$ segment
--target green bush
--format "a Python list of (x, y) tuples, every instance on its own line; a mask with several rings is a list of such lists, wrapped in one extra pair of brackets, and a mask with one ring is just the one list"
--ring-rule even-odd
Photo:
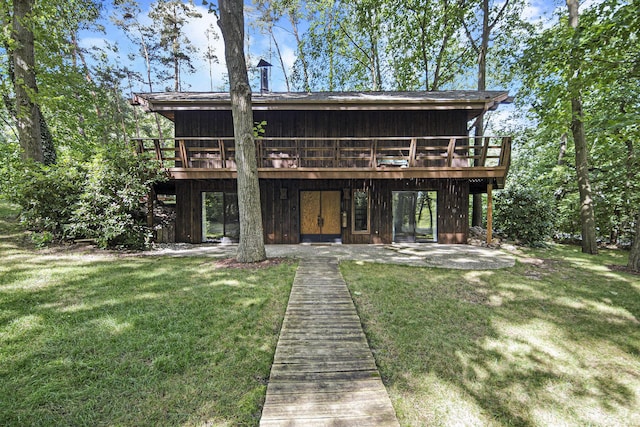
[(12, 185), (8, 196), (21, 207), (21, 221), (27, 229), (39, 233), (47, 232), (55, 239), (60, 239), (64, 237), (65, 231), (69, 226), (75, 203), (79, 199), (86, 176), (84, 171), (76, 165), (69, 164), (45, 165), (30, 162), (25, 164), (23, 168), (15, 168), (8, 178)]
[(21, 207), (21, 220), (29, 230), (34, 231), (35, 243), (42, 247), (54, 240), (86, 238), (94, 238), (100, 247), (121, 247), (141, 249), (149, 242), (151, 230), (146, 227), (143, 203), (151, 185), (164, 178), (157, 163), (140, 160), (124, 147), (113, 147), (95, 156), (91, 162), (82, 165), (66, 163), (61, 163), (47, 166), (30, 162), (6, 175), (11, 184), (8, 196)]
[(495, 225), (498, 230), (509, 237), (527, 245), (534, 246), (540, 245), (544, 240), (550, 236), (552, 230), (554, 213), (553, 206), (550, 200), (546, 198), (537, 190), (520, 186), (516, 186), (507, 189), (498, 194), (495, 201)]
[(100, 247), (122, 247), (140, 249), (148, 245), (151, 237), (151, 231), (146, 225), (143, 203), (148, 194), (150, 185), (164, 178), (156, 163), (140, 160), (125, 150), (112, 150), (96, 156), (88, 168), (88, 176), (84, 190), (76, 204), (72, 215), (70, 232), (88, 238), (94, 238)]

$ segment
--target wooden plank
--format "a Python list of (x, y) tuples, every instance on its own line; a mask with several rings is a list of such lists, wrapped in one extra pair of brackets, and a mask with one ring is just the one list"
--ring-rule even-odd
[(291, 421), (287, 420), (285, 421), (277, 419), (261, 422), (260, 426), (269, 427), (279, 426), (294, 427), (352, 427), (356, 426), (361, 427), (374, 427), (397, 426), (398, 424), (394, 417), (386, 415), (375, 415), (367, 417), (351, 417), (343, 419), (328, 418), (324, 417), (307, 418)]
[(272, 394), (266, 397), (265, 403), (276, 405), (291, 404), (300, 404), (317, 403), (321, 404), (342, 402), (348, 399), (352, 399), (360, 401), (375, 400), (379, 397), (379, 389), (375, 389), (373, 390), (360, 390), (339, 392), (327, 393), (298, 393), (294, 395), (285, 393), (281, 394)]
[(387, 393), (379, 378), (369, 378), (371, 379), (349, 380), (331, 380), (307, 382), (303, 381), (291, 381), (287, 382), (281, 381), (269, 380), (267, 392), (267, 400), (271, 395), (292, 394), (296, 395), (305, 394), (336, 393), (363, 391), (374, 391), (380, 393)]
[[(313, 373), (344, 371), (371, 371), (377, 369), (375, 363), (373, 362), (373, 358), (369, 358), (364, 361), (361, 359), (357, 359), (341, 361), (332, 361), (334, 360), (325, 361), (298, 363), (284, 363), (274, 364), (272, 367), (271, 372), (279, 375), (283, 373), (293, 372), (298, 373), (302, 373), (306, 372)], [(365, 363), (369, 361), (372, 363)]]

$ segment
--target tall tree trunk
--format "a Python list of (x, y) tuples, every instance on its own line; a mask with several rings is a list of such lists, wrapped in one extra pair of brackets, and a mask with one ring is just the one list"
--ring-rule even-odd
[(596, 236), (595, 219), (592, 195), (589, 178), (589, 170), (586, 137), (583, 124), (584, 117), (582, 108), (581, 89), (579, 80), (580, 68), (577, 48), (580, 40), (579, 25), (579, 0), (566, 0), (569, 13), (569, 24), (574, 31), (571, 56), (571, 75), (569, 83), (569, 88), (571, 100), (571, 110), (572, 114), (571, 127), (575, 146), (576, 168), (580, 197), (580, 211), (582, 230), (582, 253), (598, 254)]
[[(483, 0), (482, 5), (483, 20), (482, 25), (482, 32), (480, 44), (478, 51), (478, 76), (477, 88), (480, 92), (486, 90), (486, 58), (488, 47), (490, 31), (489, 20), (489, 0)], [(472, 226), (477, 226), (482, 227), (483, 223), (483, 201), (482, 194), (473, 194), (472, 209)], [(484, 133), (484, 114), (482, 114), (476, 119), (475, 132), (476, 137), (482, 137)], [(476, 138), (474, 145), (478, 145), (478, 139)]]
[(266, 259), (262, 222), (259, 185), (253, 129), (253, 116), (251, 102), (251, 91), (248, 79), (247, 70), (244, 53), (244, 31), (243, 0), (219, 0), (219, 19), (218, 24), (221, 29), (225, 46), (225, 55), (230, 83), (230, 91), (236, 149), (237, 179), (240, 228), (240, 239), (236, 257), (239, 262), (257, 262)]
[(628, 266), (629, 269), (640, 272), (640, 211), (638, 211), (635, 220), (635, 234), (629, 257)]
[(35, 72), (34, 36), (27, 23), (32, 11), (33, 0), (14, 0), (13, 29), (13, 34), (15, 41), (15, 48), (13, 52), (14, 76), (14, 88), (16, 96), (16, 112), (18, 132), (23, 159), (30, 159), (39, 162), (44, 162), (42, 142), (40, 109), (33, 98), (37, 93)]

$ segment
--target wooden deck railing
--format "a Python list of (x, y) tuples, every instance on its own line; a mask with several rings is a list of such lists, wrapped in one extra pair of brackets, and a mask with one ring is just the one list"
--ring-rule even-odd
[[(333, 169), (386, 170), (390, 168), (430, 169), (435, 168), (492, 168), (509, 166), (511, 151), (511, 138), (507, 136), (470, 137), (466, 136), (438, 136), (436, 137), (322, 138), (304, 137), (300, 138), (266, 137), (256, 139), (256, 155), (259, 168), (274, 169), (308, 168), (317, 169)], [(196, 137), (165, 138), (164, 139), (136, 138), (137, 148), (139, 154), (158, 161), (167, 169), (213, 169), (236, 170), (234, 138)]]

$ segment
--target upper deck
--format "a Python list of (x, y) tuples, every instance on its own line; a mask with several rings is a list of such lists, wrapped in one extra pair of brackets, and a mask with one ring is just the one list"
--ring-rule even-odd
[[(511, 138), (507, 136), (468, 137), (472, 120), (510, 100), (506, 91), (449, 91), (419, 92), (331, 92), (309, 93), (264, 93), (252, 94), (253, 119), (261, 125), (261, 136), (255, 139), (258, 174), (261, 179), (468, 179), (479, 192), (490, 183), (502, 188), (509, 167), (511, 152)], [(168, 93), (137, 94), (134, 101), (145, 109), (162, 115), (173, 121), (175, 138), (165, 139), (137, 139), (138, 152), (160, 162), (168, 171), (173, 180), (198, 179), (227, 179), (236, 177), (235, 146), (230, 94), (226, 93)]]
[[(265, 137), (256, 139), (256, 155), (259, 177), (275, 179), (388, 179), (443, 178), (476, 179), (502, 187), (510, 164), (511, 148), (511, 138), (507, 136), (470, 137), (466, 136), (416, 137), (353, 137), (335, 138), (313, 137)], [(235, 143), (233, 138), (207, 137), (182, 137), (166, 139), (135, 139), (140, 155), (160, 162), (174, 180), (193, 179), (220, 179), (236, 177)]]

